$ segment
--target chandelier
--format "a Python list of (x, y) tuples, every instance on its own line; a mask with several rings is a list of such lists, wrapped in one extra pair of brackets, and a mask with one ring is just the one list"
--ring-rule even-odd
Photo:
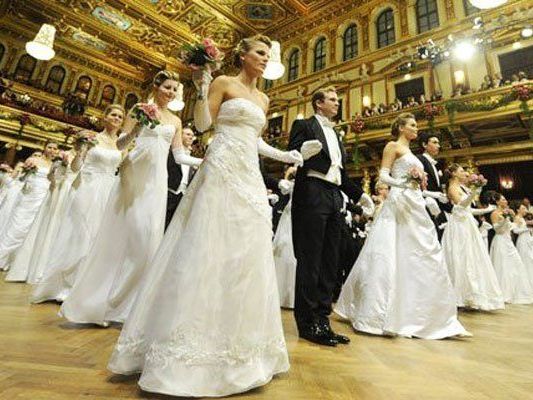
[(56, 30), (54, 26), (47, 24), (43, 24), (40, 29), (33, 41), (27, 42), (25, 46), (27, 53), (33, 57), (39, 60), (44, 60), (46, 61), (51, 59), (55, 56), (55, 52), (53, 46)]
[(274, 80), (278, 79), (282, 77), (285, 71), (285, 66), (281, 62), (281, 54), (280, 43), (277, 41), (272, 41), (272, 45), (270, 55), (270, 59), (267, 63), (266, 67), (263, 73), (263, 78), (270, 80)]
[(507, 0), (468, 0), (473, 6), (479, 9), (489, 9), (497, 7), (507, 3)]

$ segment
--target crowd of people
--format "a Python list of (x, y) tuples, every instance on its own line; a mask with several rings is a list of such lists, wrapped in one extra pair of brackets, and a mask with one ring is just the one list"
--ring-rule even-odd
[[(313, 116), (293, 122), (287, 152), (271, 147), (261, 138), (270, 99), (256, 88), (270, 55), (270, 38), (259, 35), (241, 40), (232, 59), (239, 74), (212, 78), (208, 68), (196, 72), (193, 77), (198, 93), (194, 109), (195, 127), (202, 132), (214, 125), (216, 131), (203, 159), (191, 156), (195, 133), (166, 107), (177, 95), (179, 75), (161, 70), (154, 78), (151, 102), (135, 106), (127, 115), (120, 105), (109, 105), (104, 114), (102, 132), (81, 132), (72, 151), (61, 151), (55, 142), (13, 167), (2, 164), (0, 194), (0, 265), (7, 281), (32, 283), (31, 303), (60, 302), (59, 315), (72, 323), (105, 327), (111, 324), (124, 324), (107, 368), (115, 374), (140, 374), (139, 386), (146, 391), (181, 396), (227, 396), (267, 384), (276, 375), (290, 370), (280, 308), (292, 308), (300, 339), (331, 348), (351, 343), (350, 337), (335, 332), (329, 320), (333, 311), (346, 319), (358, 331), (379, 335), (433, 339), (473, 336), (459, 321), (457, 307), (491, 311), (505, 308), (505, 303), (533, 304), (533, 238), (529, 203), (511, 210), (503, 194), (490, 193), (488, 205), (477, 199), (485, 182), (468, 174), (458, 163), (441, 172), (436, 160), (440, 146), (438, 137), (419, 134), (415, 115), (402, 112), (390, 127), (393, 140), (386, 145), (374, 196), (368, 195), (348, 177), (346, 152), (332, 120), (338, 113), (339, 101), (334, 87), (321, 88), (312, 95)], [(260, 155), (289, 165), (281, 181), (262, 175)], [(417, 157), (410, 151), (410, 143), (419, 139), (425, 152)], [(485, 238), (492, 225), (495, 232), (489, 251)], [(510, 231), (519, 235), (515, 247)], [(485, 219), (480, 225), (473, 216)]]

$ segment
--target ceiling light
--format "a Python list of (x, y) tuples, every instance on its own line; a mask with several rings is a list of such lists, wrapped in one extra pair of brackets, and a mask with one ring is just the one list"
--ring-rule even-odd
[(512, 48), (516, 50), (521, 48), (522, 46), (520, 41), (516, 41), (512, 44)]
[(507, 0), (467, 0), (475, 7), (481, 9), (489, 9), (497, 7), (507, 3)]
[(404, 76), (404, 80), (406, 80), (406, 81), (411, 79), (412, 75), (411, 77), (411, 74), (405, 74)]
[(521, 30), (521, 35), (523, 38), (528, 38), (532, 36), (533, 34), (533, 30), (531, 26), (527, 26)]
[(270, 58), (263, 73), (263, 78), (270, 80), (276, 80), (282, 77), (285, 71), (285, 66), (281, 62), (281, 54), (280, 43), (277, 41), (272, 41), (272, 45), (270, 54)]
[(33, 41), (27, 42), (25, 46), (27, 53), (33, 57), (39, 60), (44, 60), (46, 61), (51, 59), (55, 56), (55, 52), (53, 48), (54, 39), (56, 31), (55, 27), (51, 25), (47, 24), (43, 24), (40, 29)]
[(476, 50), (474, 45), (472, 43), (463, 41), (464, 42), (458, 42), (455, 47), (454, 50), (454, 54), (459, 60), (463, 61), (467, 61), (471, 59), (474, 54)]

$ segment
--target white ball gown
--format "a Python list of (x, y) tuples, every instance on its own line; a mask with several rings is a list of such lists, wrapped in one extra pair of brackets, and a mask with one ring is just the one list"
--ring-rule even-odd
[(54, 238), (59, 228), (67, 206), (70, 188), (75, 175), (68, 166), (64, 166), (59, 162), (55, 162), (52, 166), (49, 178), (53, 180), (54, 184), (52, 189), (48, 194), (40, 209), (22, 246), (15, 252), (9, 274), (6, 280), (19, 281), (25, 281), (29, 283), (35, 283), (42, 277), (43, 267), (42, 261), (46, 260), (48, 254)]
[(72, 187), (70, 195), (70, 205), (63, 220), (62, 224), (53, 242), (49, 255), (40, 260), (44, 267), (43, 278), (34, 288), (31, 298), (32, 302), (40, 302), (50, 300), (63, 301), (74, 284), (77, 270), (92, 246), (99, 229), (112, 187), (119, 178), (114, 175), (121, 160), (121, 154), (119, 150), (109, 149), (97, 146), (92, 148), (88, 151), (82, 167)]
[(528, 272), (511, 238), (511, 231), (513, 224), (509, 219), (506, 218), (494, 224), (495, 235), (492, 241), (490, 251), (490, 256), (503, 293), (505, 303), (520, 304), (529, 304), (533, 303), (533, 288), (530, 282)]
[[(423, 196), (419, 189), (392, 187), (379, 215), (375, 221), (358, 258), (342, 289), (335, 311), (343, 317), (349, 319), (356, 330), (377, 335), (395, 335), (428, 339), (439, 339), (460, 335), (469, 335), (457, 318), (455, 295), (448, 274), (442, 250), (438, 241), (435, 227), (426, 210)], [(410, 152), (395, 160), (390, 173), (394, 179), (404, 180), (410, 169), (415, 167), (423, 170), (423, 164)]]
[(167, 194), (167, 159), (170, 145), (175, 133), (175, 126), (161, 124), (152, 129), (144, 127), (136, 139), (135, 148), (131, 151), (122, 165), (120, 175), (111, 192), (103, 218), (94, 243), (82, 264), (70, 293), (60, 309), (60, 314), (71, 322), (105, 324), (109, 321), (123, 322), (127, 317), (137, 293), (141, 277), (147, 268), (151, 267), (150, 261), (155, 253), (163, 237)]
[[(281, 307), (290, 308), (294, 308), (295, 287), (296, 267), (297, 261), (295, 258), (292, 239), (292, 229), (291, 214), (292, 198), (291, 198), (284, 209), (279, 221), (277, 230), (273, 242), (273, 250), (277, 279)], [(289, 191), (292, 197), (292, 191), (294, 186), (294, 182), (286, 181), (290, 184)]]
[(473, 215), (470, 205), (474, 195), (473, 193), (464, 193), (460, 204), (454, 205), (443, 234), (442, 245), (449, 274), (456, 293), (457, 306), (488, 311), (505, 308), (502, 292), (490, 258), (487, 246), (478, 228), (478, 224)]
[(145, 390), (178, 396), (224, 396), (245, 391), (266, 384), (274, 375), (289, 370), (288, 357), (282, 327), (272, 248), (271, 211), (267, 199), (266, 189), (259, 168), (257, 140), (266, 121), (263, 109), (246, 99), (235, 98), (222, 103), (215, 126), (216, 133), (203, 162), (190, 185), (167, 230), (161, 246), (151, 264), (131, 313), (123, 328), (109, 364), (109, 370), (119, 374), (142, 372), (138, 385)]
[(3, 188), (4, 192), (4, 196), (0, 205), (0, 237), (3, 237), (6, 226), (7, 227), (11, 213), (14, 207), (17, 203), (18, 197), (24, 184), (24, 181), (18, 178), (15, 178), (10, 180), (6, 180), (6, 184)]
[[(37, 215), (49, 191), (50, 182), (48, 178), (49, 168), (42, 167), (38, 167), (37, 171), (26, 176), (23, 188), (22, 188), (12, 209), (11, 214), (1, 236), (0, 247), (0, 266), (7, 270), (13, 260), (13, 256), (15, 252), (23, 243), (26, 238)], [(5, 280), (18, 280), (18, 276), (8, 274)]]
[(532, 234), (525, 221), (521, 220), (519, 223), (515, 223), (515, 227), (512, 231), (518, 235), (516, 243), (516, 247), (519, 253), (530, 278), (530, 282), (533, 286), (533, 238)]

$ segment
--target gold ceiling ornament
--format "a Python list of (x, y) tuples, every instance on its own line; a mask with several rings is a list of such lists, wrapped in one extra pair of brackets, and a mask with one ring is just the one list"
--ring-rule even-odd
[(210, 23), (203, 29), (202, 34), (203, 37), (208, 37), (212, 38), (214, 42), (216, 42), (219, 47), (223, 49), (228, 49), (234, 46), (240, 38), (237, 32), (231, 27), (225, 24), (218, 21), (214, 21)]
[(172, 17), (180, 13), (185, 7), (185, 2), (182, 0), (163, 0), (165, 1), (160, 1), (157, 5), (158, 10), (160, 10), (162, 14)]
[(189, 27), (189, 28), (193, 30), (211, 18), (211, 14), (204, 10), (196, 6), (192, 7), (184, 16), (184, 21)]
[(27, 42), (25, 48), (28, 54), (37, 59), (46, 61), (51, 59), (55, 56), (55, 52), (53, 48), (54, 41), (56, 29), (53, 25), (48, 24), (44, 24), (40, 27), (39, 31), (33, 40), (29, 42)]

